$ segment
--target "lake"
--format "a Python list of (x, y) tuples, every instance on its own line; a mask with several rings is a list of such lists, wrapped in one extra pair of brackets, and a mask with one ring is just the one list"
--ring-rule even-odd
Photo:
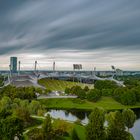
[[(71, 111), (65, 110), (56, 110), (52, 109), (48, 111), (48, 115), (49, 113), (51, 117), (56, 119), (59, 118), (70, 122), (74, 122), (79, 119), (83, 125), (86, 125), (88, 122), (88, 116), (90, 113), (91, 112), (86, 112), (78, 110), (69, 110)], [(130, 130), (130, 131), (133, 135), (135, 139), (135, 140), (139, 140), (140, 138), (140, 109), (133, 109), (133, 110), (135, 113), (137, 117), (137, 119), (135, 123), (133, 128), (131, 129)]]

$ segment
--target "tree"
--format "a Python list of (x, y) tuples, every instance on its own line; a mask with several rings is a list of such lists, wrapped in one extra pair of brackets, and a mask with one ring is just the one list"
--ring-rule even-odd
[(30, 130), (28, 134), (27, 134), (29, 139), (32, 140), (44, 140), (42, 132), (42, 130), (38, 128), (34, 128)]
[(30, 122), (31, 120), (30, 114), (28, 110), (28, 109), (22, 107), (18, 107), (18, 108), (14, 110), (14, 113), (15, 115), (26, 123)]
[(44, 94), (49, 95), (47, 94), (53, 92), (51, 90), (46, 88), (44, 92)]
[(102, 89), (101, 92), (102, 92), (102, 96), (112, 96), (114, 90), (112, 89)]
[(134, 112), (130, 109), (125, 109), (125, 111), (124, 109), (122, 113), (125, 124), (128, 129), (128, 132), (130, 128), (132, 128), (136, 119), (136, 116)]
[(125, 93), (126, 88), (120, 88), (122, 87), (115, 89), (113, 95), (114, 99), (118, 101), (119, 102), (121, 102), (121, 95)]
[(9, 97), (4, 96), (0, 102), (0, 110), (7, 109), (7, 110), (11, 109), (12, 101)]
[(89, 87), (87, 86), (85, 86), (84, 89), (85, 92), (88, 92), (89, 91)]
[(100, 90), (105, 89), (114, 89), (118, 87), (116, 83), (114, 81), (106, 80), (100, 81), (102, 80), (97, 80), (99, 81), (96, 81), (94, 86), (95, 88)]
[(140, 102), (140, 86), (134, 88), (131, 90), (135, 93), (137, 102)]
[(44, 93), (42, 92), (44, 91), (40, 88), (36, 88), (35, 91), (40, 94)]
[(125, 130), (125, 124), (123, 118), (122, 113), (118, 111), (114, 112), (112, 112), (107, 115), (108, 126), (107, 128), (108, 140), (129, 140), (129, 135)]
[(100, 99), (101, 95), (101, 94), (100, 90), (96, 89), (92, 89), (88, 91), (90, 92), (87, 93), (87, 99), (90, 101), (95, 101), (95, 102)]
[(19, 118), (10, 116), (11, 117), (7, 117), (6, 119), (1, 120), (0, 127), (1, 125), (0, 133), (2, 137), (2, 140), (13, 140), (16, 135), (20, 140), (22, 138), (23, 128), (23, 120), (22, 122)]
[(71, 92), (71, 89), (67, 87), (65, 89), (65, 93), (68, 94), (72, 93)]
[(68, 135), (68, 131), (71, 130), (71, 125), (67, 122), (63, 120), (58, 119), (54, 121), (56, 122), (53, 124), (53, 129), (54, 131), (56, 136), (61, 136)]
[(53, 138), (53, 133), (52, 124), (52, 120), (49, 114), (47, 115), (42, 127), (43, 132), (44, 140), (52, 140)]
[(81, 99), (85, 99), (86, 97), (86, 92), (79, 86), (73, 86), (71, 89), (71, 93), (76, 95)]
[(122, 88), (118, 88), (114, 91), (113, 95), (115, 99), (116, 100), (124, 105), (135, 105), (137, 100), (136, 98), (136, 96), (137, 98), (136, 93), (134, 89)]
[(106, 139), (105, 128), (104, 129), (105, 115), (104, 110), (97, 108), (96, 107), (90, 115), (89, 118), (89, 122), (86, 128), (87, 134), (87, 139), (90, 140), (104, 140)]
[(38, 110), (42, 109), (42, 107), (39, 101), (32, 100), (32, 101), (29, 106), (30, 112), (33, 114), (37, 114), (38, 112)]
[(132, 92), (134, 91), (129, 89), (125, 91), (124, 94), (121, 95), (121, 103), (125, 105), (135, 105), (136, 103), (136, 97), (135, 92)]

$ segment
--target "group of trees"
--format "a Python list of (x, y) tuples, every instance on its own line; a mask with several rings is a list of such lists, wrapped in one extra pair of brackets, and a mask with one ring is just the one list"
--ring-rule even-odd
[(22, 135), (24, 127), (23, 122), (21, 119), (16, 116), (12, 116), (11, 114), (12, 113), (5, 110), (2, 111), (4, 112), (0, 112), (0, 139), (3, 140), (12, 140), (16, 137), (17, 137), (21, 140), (23, 137), (23, 133)]
[(36, 98), (36, 93), (35, 95), (36, 91), (34, 87), (18, 87), (18, 88), (14, 86), (10, 85), (8, 86), (7, 86), (1, 89), (0, 92), (0, 97), (7, 96), (11, 98), (11, 99), (18, 98), (23, 99), (27, 99), (31, 100)]
[(3, 140), (13, 140), (15, 136), (16, 137), (19, 137), (17, 138), (22, 139), (22, 135), (24, 128), (25, 128), (35, 123), (33, 119), (32, 120), (31, 115), (40, 115), (44, 114), (45, 110), (45, 109), (40, 103), (40, 102), (33, 100), (30, 102), (27, 100), (22, 100), (18, 98), (15, 98), (13, 101), (11, 98), (4, 96), (0, 101), (0, 139)]
[(137, 103), (135, 102), (140, 102), (140, 87), (137, 82), (137, 85), (135, 81), (134, 83), (133, 80), (131, 82), (127, 82), (132, 84), (133, 82), (133, 87), (132, 85), (130, 86), (126, 85), (126, 87), (121, 87), (117, 86), (115, 82), (107, 81), (107, 80), (105, 81), (97, 81), (95, 84), (95, 89), (101, 90), (100, 91), (102, 96), (110, 96), (112, 97), (117, 101), (124, 105), (134, 105)]
[(114, 83), (110, 81), (97, 81), (95, 84), (95, 89), (99, 89), (101, 93), (102, 96), (110, 96), (112, 97), (117, 101), (124, 105), (134, 105), (138, 102), (140, 102), (140, 86), (138, 80), (132, 79), (134, 80), (132, 80), (128, 82), (127, 80), (125, 81), (128, 85), (125, 86), (127, 87), (119, 87)]
[(2, 98), (3, 96), (7, 96), (11, 98), (12, 99), (16, 98), (25, 99), (32, 100), (37, 98), (37, 97), (36, 93), (41, 94), (49, 94), (47, 93), (51, 91), (46, 89), (45, 90), (41, 88), (37, 87), (32, 87), (34, 86), (28, 87), (17, 87), (10, 85), (9, 85), (1, 89), (0, 90), (0, 97)]
[(129, 89), (127, 88), (116, 88), (118, 89), (114, 90), (113, 96), (115, 100), (116, 100), (121, 103), (125, 105), (135, 105), (137, 101), (138, 103), (140, 100), (140, 90), (136, 88)]
[(39, 101), (33, 100), (30, 102), (27, 100), (22, 100), (18, 98), (16, 98), (13, 100), (11, 100), (11, 98), (4, 96), (0, 101), (0, 111), (7, 110), (13, 111), (11, 112), (16, 114), (17, 113), (18, 113), (20, 117), (20, 112), (19, 114), (20, 110), (23, 115), (24, 111), (27, 112), (29, 112), (30, 115), (43, 115), (43, 113), (45, 110), (45, 106), (42, 105)]
[(74, 86), (71, 88), (66, 88), (65, 91), (66, 94), (70, 94), (74, 95), (72, 94), (76, 95), (81, 99), (88, 99), (90, 101), (96, 101), (101, 97), (101, 93), (100, 90), (96, 89), (89, 89), (88, 86), (84, 86), (86, 87), (83, 89), (79, 86)]
[(29, 131), (27, 135), (30, 140), (54, 140), (61, 139), (61, 137), (66, 136), (70, 135), (68, 133), (68, 131), (72, 129), (71, 125), (68, 125), (70, 124), (66, 122), (66, 121), (58, 119), (56, 120), (52, 120), (52, 119), (49, 114), (48, 114), (45, 119), (43, 123), (41, 128), (34, 128), (30, 131)]
[(96, 81), (95, 86), (94, 84), (94, 89), (89, 89), (88, 86), (84, 86), (86, 87), (83, 89), (79, 86), (74, 86), (70, 88), (66, 88), (65, 91), (66, 94), (72, 94), (76, 95), (81, 99), (86, 99), (90, 101), (94, 101), (95, 102), (99, 100), (101, 96), (111, 96), (113, 95), (113, 91), (118, 87), (115, 82), (106, 80), (104, 81)]
[[(90, 115), (89, 118), (89, 122), (87, 126), (86, 125), (87, 135), (87, 139), (90, 140), (125, 140), (129, 140), (133, 137), (132, 136), (129, 132), (130, 131), (126, 131), (126, 128), (132, 128), (136, 119), (136, 117), (133, 111), (129, 109), (124, 110), (121, 112), (119, 111), (111, 112), (105, 116), (105, 113), (104, 110), (97, 108), (96, 107)], [(105, 118), (106, 116), (107, 122), (107, 126), (103, 125), (105, 124)]]
[(140, 102), (140, 85), (136, 84), (138, 86), (134, 86), (135, 84), (133, 86), (129, 87), (119, 87), (115, 82), (106, 80), (104, 81), (96, 81), (94, 88), (95, 89), (90, 89), (86, 86), (83, 90), (80, 86), (74, 86), (71, 88), (66, 88), (65, 91), (66, 94), (72, 94), (76, 95), (81, 99), (86, 99), (90, 101), (94, 101), (95, 102), (99, 100), (101, 96), (107, 96), (112, 97), (117, 101), (124, 105), (134, 105), (138, 102)]

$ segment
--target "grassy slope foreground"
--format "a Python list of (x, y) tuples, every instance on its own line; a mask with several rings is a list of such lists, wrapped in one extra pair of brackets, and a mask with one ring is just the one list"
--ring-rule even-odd
[(64, 91), (66, 87), (70, 87), (69, 88), (73, 86), (78, 85), (82, 87), (83, 88), (86, 86), (90, 87), (88, 88), (92, 88), (95, 87), (91, 84), (86, 84), (75, 82), (66, 81), (60, 80), (53, 80), (45, 78), (40, 80), (37, 82), (41, 85), (42, 85), (48, 89), (52, 90), (53, 91)]
[(99, 101), (95, 102), (91, 102), (87, 101), (86, 100), (82, 101), (79, 99), (41, 99), (40, 102), (44, 104), (47, 107), (45, 108), (54, 109), (76, 109), (91, 110), (96, 107), (101, 107), (107, 110), (123, 109), (126, 108), (140, 108), (140, 104), (137, 104), (133, 106), (125, 106), (119, 103), (112, 98), (110, 97), (102, 97)]

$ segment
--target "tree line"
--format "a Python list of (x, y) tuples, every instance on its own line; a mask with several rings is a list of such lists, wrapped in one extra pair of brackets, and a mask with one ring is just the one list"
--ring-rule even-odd
[(52, 92), (50, 90), (46, 89), (42, 89), (38, 87), (32, 87), (34, 86), (28, 87), (16, 87), (11, 85), (7, 85), (9, 86), (4, 87), (1, 89), (0, 90), (0, 98), (4, 97), (2, 96), (7, 96), (11, 98), (12, 99), (16, 98), (25, 99), (32, 100), (37, 98), (37, 94), (48, 94), (48, 92)]
[(134, 105), (138, 102), (140, 102), (140, 85), (129, 87), (122, 87), (118, 86), (115, 82), (106, 80), (104, 81), (96, 81), (94, 87), (94, 89), (90, 89), (86, 86), (83, 90), (80, 86), (74, 86), (70, 88), (66, 88), (65, 91), (66, 94), (72, 94), (76, 95), (81, 99), (87, 99), (87, 100), (96, 102), (97, 101), (103, 96), (113, 97), (114, 99), (124, 105)]

